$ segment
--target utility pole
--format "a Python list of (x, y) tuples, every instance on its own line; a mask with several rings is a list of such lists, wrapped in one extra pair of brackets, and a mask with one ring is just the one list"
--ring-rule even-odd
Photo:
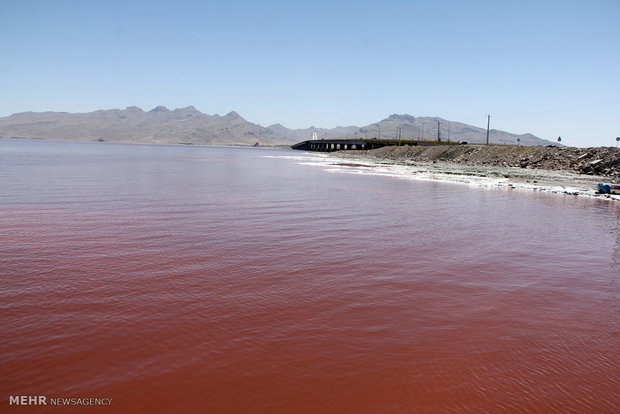
[(438, 120), (437, 125), (437, 141), (439, 142), (441, 141), (440, 132), (440, 123)]
[(378, 133), (379, 137), (378, 135), (378, 139), (381, 139), (381, 135), (380, 124), (378, 127), (379, 132)]
[(397, 137), (398, 135), (398, 140), (402, 139), (401, 138), (401, 127), (398, 128), (398, 132)]
[(490, 115), (488, 115), (487, 133), (486, 136), (486, 145), (489, 145), (489, 133), (490, 119)]

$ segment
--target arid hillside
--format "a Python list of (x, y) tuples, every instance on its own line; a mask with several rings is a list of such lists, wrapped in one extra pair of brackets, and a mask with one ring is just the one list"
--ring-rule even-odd
[[(17, 113), (7, 117), (0, 117), (0, 138), (36, 138), (62, 140), (111, 141), (124, 142), (214, 145), (289, 145), (310, 139), (314, 133), (320, 138), (388, 138), (401, 137), (405, 139), (441, 139), (445, 141), (466, 141), (472, 143), (486, 142), (486, 130), (478, 127), (435, 117), (417, 117), (393, 114), (387, 118), (364, 127), (350, 126), (330, 128), (289, 129), (277, 123), (266, 128), (258, 124), (250, 122), (234, 111), (223, 116), (204, 114), (192, 106), (170, 110), (161, 105), (148, 111), (133, 106), (122, 109), (112, 109), (83, 113), (47, 112), (40, 113), (30, 112)], [(509, 144), (519, 142), (523, 145), (546, 145), (552, 143), (528, 133), (519, 135), (493, 129), (490, 132), (490, 142), (496, 144)]]

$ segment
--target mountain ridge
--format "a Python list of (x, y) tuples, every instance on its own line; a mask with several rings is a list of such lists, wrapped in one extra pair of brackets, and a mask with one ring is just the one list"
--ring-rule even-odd
[[(224, 116), (204, 114), (192, 105), (172, 110), (160, 105), (147, 111), (135, 106), (129, 106), (124, 109), (104, 109), (83, 113), (55, 112), (23, 112), (0, 118), (0, 138), (38, 138), (64, 140), (83, 140), (155, 143), (182, 143), (202, 145), (289, 145), (309, 139), (316, 132), (318, 139), (343, 138), (397, 138), (435, 140), (439, 137), (443, 141), (466, 141), (480, 144), (486, 140), (486, 129), (437, 117), (418, 117), (407, 114), (393, 114), (377, 122), (363, 126), (339, 126), (332, 128), (309, 127), (302, 129), (290, 129), (278, 123), (265, 127), (248, 121), (235, 111), (231, 111)], [(518, 134), (492, 129), (490, 135), (490, 143), (516, 144), (518, 138), (521, 145), (548, 145), (553, 143), (530, 134)]]

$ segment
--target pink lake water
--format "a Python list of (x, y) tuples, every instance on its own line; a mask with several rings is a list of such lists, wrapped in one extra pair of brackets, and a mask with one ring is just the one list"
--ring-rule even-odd
[[(307, 153), (279, 150), (55, 142), (0, 139), (0, 412), (39, 412), (372, 413), (617, 413), (620, 406), (620, 207), (617, 202), (554, 194), (491, 189), (373, 175), (339, 173), (329, 169), (330, 159)], [(113, 398), (110, 407), (11, 406), (8, 398), (18, 395)]]

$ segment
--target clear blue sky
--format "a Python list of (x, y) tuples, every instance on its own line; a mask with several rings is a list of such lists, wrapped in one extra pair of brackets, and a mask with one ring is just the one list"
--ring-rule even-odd
[(266, 126), (278, 122), (291, 128), (367, 125), (395, 113), (438, 117), (485, 127), (487, 114), (491, 114), (491, 127), (517, 133), (529, 132), (549, 140), (562, 136), (564, 144), (580, 146), (615, 145), (615, 137), (620, 136), (620, 0), (424, 1), (130, 1), (62, 1), (0, 0), (0, 117), (23, 111), (56, 111), (85, 112), (136, 105), (146, 110), (161, 104), (171, 109), (193, 105), (204, 113), (222, 115), (234, 109), (249, 121)]

